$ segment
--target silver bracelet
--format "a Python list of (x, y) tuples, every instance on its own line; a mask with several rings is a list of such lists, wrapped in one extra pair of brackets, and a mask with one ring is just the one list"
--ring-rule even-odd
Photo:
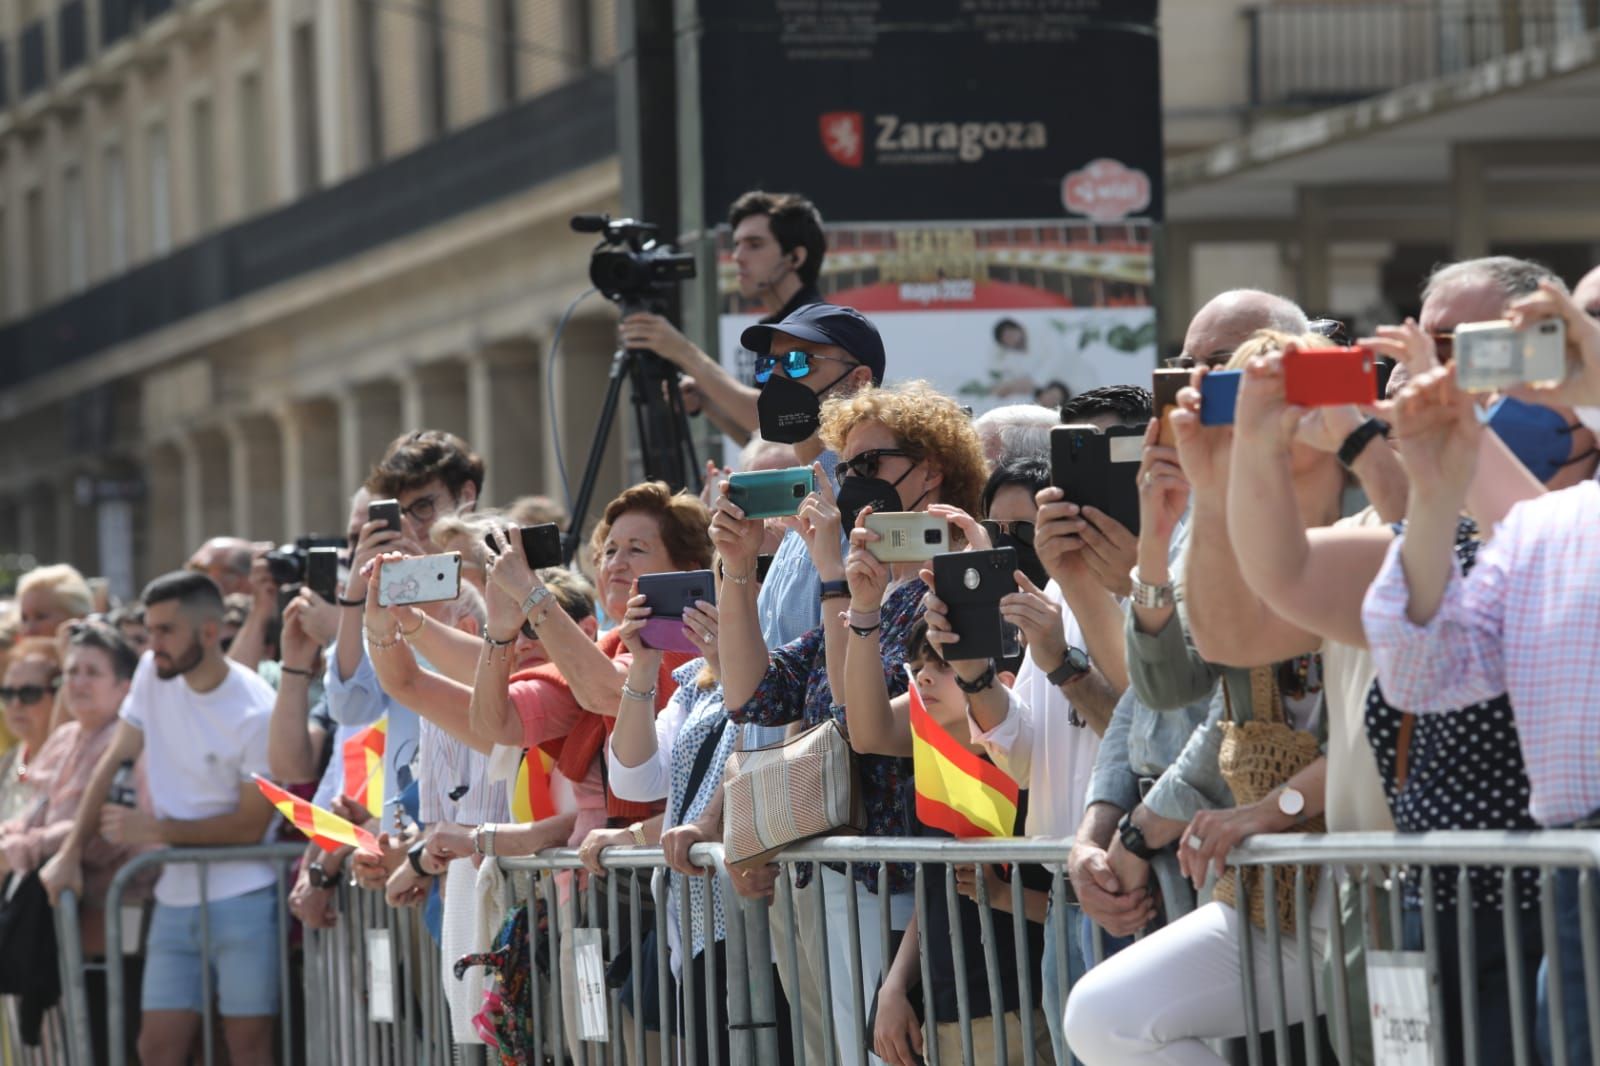
[(655, 686), (641, 692), (630, 687), (626, 680), (624, 680), (621, 689), (623, 697), (641, 702), (653, 704), (657, 690)]
[(487, 857), (496, 857), (495, 838), (499, 825), (492, 823), (486, 823), (474, 829), (470, 835), (475, 853)]

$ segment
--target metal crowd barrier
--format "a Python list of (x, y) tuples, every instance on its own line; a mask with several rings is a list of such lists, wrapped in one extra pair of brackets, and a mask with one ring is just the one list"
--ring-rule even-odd
[[(679, 893), (677, 914), (667, 915), (665, 877), (653, 877), (647, 890), (639, 872), (664, 868), (660, 848), (608, 847), (601, 857), (611, 876), (589, 880), (579, 924), (603, 929), (607, 959), (627, 947), (635, 976), (643, 965), (639, 936), (624, 937), (619, 920), (625, 898), (631, 932), (639, 931), (643, 892), (649, 891), (661, 935), (657, 953), (658, 1009), (662, 1024), (655, 1036), (662, 1064), (682, 1061), (722, 1066), (717, 1046), (698, 1048), (693, 1028), (678, 1024), (679, 1017), (705, 1012), (708, 1034), (728, 1028), (730, 1066), (778, 1062), (775, 1017), (783, 998), (773, 979), (773, 966), (758, 963), (769, 958), (767, 904), (735, 895), (717, 844), (701, 844), (692, 849), (692, 860), (722, 885), (727, 932), (728, 1001), (699, 1003), (693, 982), (683, 982), (674, 1000), (662, 920), (676, 921), (686, 955), (691, 930), (690, 893)], [(1035, 840), (963, 841), (837, 837), (790, 849), (773, 860), (786, 869), (803, 861), (875, 866), (884, 884), (891, 864), (914, 864), (916, 910), (925, 914), (928, 892), (943, 892), (950, 913), (955, 913), (958, 899), (953, 864), (1037, 864), (1053, 867), (1054, 899), (1068, 899), (1064, 868), (1072, 842)], [(550, 952), (549, 986), (534, 992), (531, 1007), (534, 1045), (558, 1057), (564, 1045), (580, 1066), (609, 1066), (625, 1062), (619, 990), (607, 990), (609, 1037), (604, 1043), (563, 1041), (561, 1010), (563, 974), (552, 941), (569, 930), (558, 929), (554, 872), (580, 868), (575, 851), (563, 848), (532, 857), (499, 859), (503, 869), (537, 871), (550, 922), (544, 934), (531, 927), (533, 953), (543, 940)], [(1011, 915), (996, 915), (983, 878), (976, 881), (989, 1003), (1002, 1005), (1001, 967), (1015, 967), (1019, 1003), (1028, 1004), (1040, 979), (1025, 950), (1003, 960), (995, 948), (994, 923), (1009, 920), (1019, 943), (1027, 940), (1022, 879), (1011, 879)], [(885, 968), (892, 959), (891, 908), (880, 907), (877, 928), (863, 930), (852, 879), (845, 900), (845, 929), (830, 929), (824, 889), (811, 895), (810, 932), (822, 945), (839, 936), (848, 937), (850, 959), (859, 960), (863, 935), (877, 936)], [(827, 1065), (838, 1062), (836, 1028), (848, 1024), (866, 1038), (844, 1060), (865, 1066), (871, 1034), (866, 1025), (869, 1008), (857, 964), (845, 975), (823, 974), (823, 981), (851, 980), (854, 1020), (834, 1017), (830, 1001), (819, 1004)], [(964, 1063), (974, 1064), (970, 1000), (960, 922), (950, 922)], [(1069, 938), (1064, 920), (1052, 945), (1065, 992)], [(928, 1066), (940, 1066), (931, 1009), (924, 1027)], [(807, 1062), (799, 1019), (791, 1019), (791, 1053), (796, 1064)], [(1048, 1048), (1026, 1040), (1021, 1050), (1024, 1063), (1049, 1062)], [(801, 922), (791, 909), (788, 927), (792, 963), (800, 946)], [(994, 1027), (997, 1061), (1007, 1062), (1006, 1027), (999, 1018)], [(642, 1049), (647, 1040), (642, 1013), (633, 1013), (631, 1044)], [(923, 988), (932, 987), (926, 928), (921, 928)], [(712, 892), (706, 891), (703, 921), (709, 939), (714, 921)], [(716, 987), (715, 953), (706, 951), (707, 987)], [(930, 863), (946, 867), (936, 878), (923, 869)], [(1023, 1009), (1021, 1032), (1029, 1034), (1031, 1018)], [(791, 985), (798, 982), (797, 965), (791, 965)], [(1040, 1009), (1061, 1011), (1062, 1002)]]
[[(1307, 869), (1322, 867), (1332, 878), (1325, 956), (1333, 970), (1327, 993), (1315, 997), (1320, 1007), (1329, 1007), (1327, 1025), (1339, 1061), (1349, 1061), (1356, 1026), (1366, 1026), (1375, 1004), (1352, 1003), (1340, 895), (1353, 894), (1364, 952), (1394, 950), (1403, 918), (1402, 879), (1418, 878), (1423, 902), (1420, 912), (1426, 979), (1426, 1008), (1399, 1019), (1408, 1041), (1427, 1043), (1434, 1066), (1457, 1066), (1447, 1057), (1446, 997), (1458, 997), (1460, 1061), (1468, 1066), (1491, 1062), (1481, 1048), (1476, 932), (1479, 921), (1499, 923), (1509, 992), (1512, 1063), (1523, 1066), (1541, 1062), (1532, 1031), (1537, 991), (1512, 961), (1522, 957), (1522, 931), (1514, 901), (1518, 870), (1537, 869), (1548, 1003), (1545, 1020), (1551, 1034), (1548, 1063), (1552, 1066), (1600, 1066), (1600, 934), (1597, 929), (1596, 867), (1600, 867), (1600, 832), (1553, 830), (1536, 832), (1455, 831), (1414, 834), (1389, 833), (1291, 834), (1256, 837), (1229, 854), (1229, 865), (1262, 869), (1261, 885), (1271, 887), (1276, 869), (1294, 870), (1295, 936), (1302, 988), (1315, 994), (1318, 964), (1313, 962)], [(1278, 1063), (1293, 1061), (1286, 1011), (1287, 982), (1274, 891), (1265, 891), (1266, 931), (1238, 922), (1248, 1065), (1259, 1066), (1263, 1043), (1252, 939), (1266, 935), (1271, 1022), (1269, 1034)], [(1554, 877), (1562, 870), (1577, 870), (1584, 987), (1564, 988)], [(1457, 982), (1449, 989), (1441, 979), (1441, 953), (1452, 930), (1441, 929), (1434, 902), (1440, 867), (1455, 867)], [(1571, 1063), (1565, 1041), (1566, 1002), (1582, 1006), (1591, 1040), (1591, 1064)], [(1476, 912), (1471, 904), (1470, 868), (1500, 870), (1501, 912)], [(1321, 1061), (1313, 1026), (1307, 1024), (1301, 1060), (1315, 1066)]]

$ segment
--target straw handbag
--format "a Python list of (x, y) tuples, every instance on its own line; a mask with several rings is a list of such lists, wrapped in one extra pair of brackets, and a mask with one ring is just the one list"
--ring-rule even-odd
[(866, 825), (857, 772), (857, 758), (838, 723), (830, 718), (776, 745), (749, 751), (737, 749), (728, 758), (734, 772), (725, 789), (725, 857), (730, 864), (758, 860), (802, 840), (829, 833), (849, 831), (859, 835)]
[[(1267, 709), (1266, 715), (1241, 723), (1234, 720), (1234, 712), (1224, 684), (1227, 720), (1222, 723), (1223, 737), (1218, 756), (1219, 770), (1239, 806), (1260, 801), (1321, 755), (1316, 736), (1290, 728), (1285, 719), (1281, 695), (1272, 667), (1256, 667), (1250, 674), (1253, 707)], [(1266, 928), (1266, 906), (1261, 867), (1230, 868), (1214, 887), (1213, 898), (1237, 908), (1237, 878), (1244, 875), (1250, 898), (1250, 921), (1259, 928)], [(1283, 934), (1292, 935), (1296, 927), (1294, 901), (1295, 869), (1281, 866), (1274, 871), (1278, 924)], [(1321, 815), (1302, 822), (1294, 831), (1323, 832), (1326, 826)], [(1315, 897), (1320, 869), (1312, 866), (1306, 872), (1308, 899)]]

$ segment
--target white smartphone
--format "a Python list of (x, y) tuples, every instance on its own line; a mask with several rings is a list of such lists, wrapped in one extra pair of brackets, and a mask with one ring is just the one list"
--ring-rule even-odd
[(1524, 330), (1514, 330), (1506, 319), (1461, 324), (1454, 330), (1454, 356), (1459, 384), (1465, 390), (1475, 392), (1494, 391), (1518, 384), (1560, 382), (1566, 374), (1565, 323), (1559, 319), (1546, 319), (1534, 323)]
[(408, 558), (388, 563), (382, 567), (378, 603), (384, 607), (453, 600), (460, 594), (461, 558), (459, 551), (439, 554)]
[(928, 561), (941, 554), (948, 552), (948, 524), (945, 518), (921, 512), (873, 512), (866, 517), (865, 527), (878, 534), (881, 539), (869, 545), (868, 550), (881, 562), (905, 562)]

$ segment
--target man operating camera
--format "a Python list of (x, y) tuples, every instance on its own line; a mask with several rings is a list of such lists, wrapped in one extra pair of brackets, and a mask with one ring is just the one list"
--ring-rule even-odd
[[(741, 195), (730, 210), (729, 222), (733, 230), (733, 255), (741, 297), (763, 308), (762, 324), (777, 323), (799, 307), (823, 302), (816, 284), (827, 247), (819, 212), (809, 201), (795, 194), (752, 191)], [(757, 389), (740, 381), (689, 340), (662, 315), (638, 311), (625, 317), (619, 330), (624, 347), (652, 350), (687, 375), (680, 384), (691, 413), (704, 413), (722, 431), (743, 445), (757, 426)]]

